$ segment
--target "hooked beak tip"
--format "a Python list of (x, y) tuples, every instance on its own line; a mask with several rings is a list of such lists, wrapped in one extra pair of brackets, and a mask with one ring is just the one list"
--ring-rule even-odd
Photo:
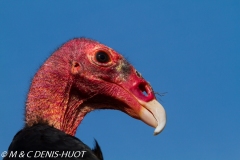
[(153, 127), (155, 127), (154, 134), (154, 135), (158, 135), (164, 128), (166, 124), (166, 114), (165, 110), (161, 104), (155, 99), (152, 100), (148, 102), (145, 102), (139, 101), (140, 103), (143, 107), (142, 109), (141, 120), (147, 124)]

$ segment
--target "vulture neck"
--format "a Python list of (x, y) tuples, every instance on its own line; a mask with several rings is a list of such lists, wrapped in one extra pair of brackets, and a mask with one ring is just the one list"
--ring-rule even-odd
[(90, 107), (80, 106), (84, 100), (78, 95), (73, 93), (77, 93), (72, 88), (73, 81), (71, 75), (64, 70), (61, 71), (61, 67), (57, 68), (55, 71), (46, 64), (37, 72), (32, 82), (28, 96), (26, 108), (26, 122), (27, 126), (31, 126), (37, 123), (43, 123), (41, 122), (47, 123), (52, 126), (64, 132), (73, 136), (75, 135), (77, 128), (83, 119), (86, 114), (92, 110)]

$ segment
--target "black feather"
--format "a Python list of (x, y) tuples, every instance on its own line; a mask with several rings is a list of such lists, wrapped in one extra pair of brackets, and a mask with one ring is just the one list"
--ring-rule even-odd
[(100, 159), (98, 160), (104, 160), (102, 152), (100, 147), (97, 141), (96, 140), (95, 138), (95, 146), (92, 150), (95, 155)]
[[(16, 159), (22, 159), (20, 160), (26, 159), (43, 160), (41, 159), (50, 160), (60, 160), (64, 159), (79, 160), (103, 160), (102, 152), (97, 142), (95, 148), (92, 150), (86, 145), (76, 137), (69, 135), (53, 127), (46, 124), (36, 124), (28, 128), (27, 126), (21, 130), (14, 136), (13, 140), (8, 149), (8, 155), (3, 160)], [(45, 154), (42, 159), (38, 154), (42, 153), (47, 150), (50, 156)], [(20, 157), (21, 152), (24, 153), (24, 157)], [(27, 157), (27, 153), (29, 153), (30, 158)], [(15, 156), (14, 153), (18, 153)]]

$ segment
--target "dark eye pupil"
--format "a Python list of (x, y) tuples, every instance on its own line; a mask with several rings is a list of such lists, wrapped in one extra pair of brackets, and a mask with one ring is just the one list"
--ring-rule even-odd
[(103, 51), (98, 51), (100, 52), (97, 52), (96, 56), (96, 60), (101, 63), (107, 63), (109, 60), (110, 59), (108, 54)]

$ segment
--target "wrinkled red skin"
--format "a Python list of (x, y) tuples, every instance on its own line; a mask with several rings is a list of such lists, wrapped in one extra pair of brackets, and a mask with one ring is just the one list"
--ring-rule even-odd
[[(78, 39), (74, 39), (66, 43), (55, 52), (48, 59), (39, 70), (33, 79), (28, 96), (26, 107), (26, 124), (30, 126), (41, 121), (47, 121), (48, 123), (70, 135), (74, 135), (79, 124), (87, 113), (95, 109), (116, 109), (122, 111), (135, 118), (139, 119), (139, 112), (142, 107), (136, 99), (147, 102), (155, 98), (153, 91), (148, 83), (141, 76), (122, 56), (112, 49), (95, 41), (83, 38)], [(110, 61), (107, 63), (99, 63), (95, 58), (95, 53), (100, 50), (106, 52), (110, 57)], [(143, 92), (147, 93), (144, 96)]]

